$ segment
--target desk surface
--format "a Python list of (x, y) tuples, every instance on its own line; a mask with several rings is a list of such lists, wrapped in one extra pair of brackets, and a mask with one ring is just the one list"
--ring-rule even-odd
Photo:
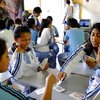
[[(74, 92), (84, 93), (82, 94), (84, 94), (86, 89), (88, 85), (88, 80), (89, 80), (87, 76), (74, 74), (71, 74), (69, 78), (62, 82), (61, 87), (65, 88), (67, 90), (62, 93), (59, 93), (54, 90), (53, 91), (52, 100), (59, 100), (63, 99), (61, 100), (66, 100), (66, 98), (68, 98), (67, 100), (76, 100), (71, 97), (68, 95)], [(48, 69), (48, 71), (44, 72), (37, 72), (39, 73), (34, 72), (32, 76), (28, 77), (23, 77), (19, 80), (25, 82), (30, 85), (33, 86), (40, 88), (44, 87), (46, 77), (47, 77), (49, 73), (53, 73), (53, 74), (57, 75), (58, 70), (54, 69)], [(41, 95), (38, 95), (34, 92), (33, 91), (30, 95), (30, 96), (38, 99), (39, 100), (40, 100)]]

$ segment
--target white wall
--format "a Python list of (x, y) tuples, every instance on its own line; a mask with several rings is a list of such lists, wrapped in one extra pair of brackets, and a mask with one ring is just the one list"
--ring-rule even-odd
[(64, 8), (64, 0), (41, 0), (41, 7), (43, 12), (42, 12), (41, 16), (42, 18), (46, 18), (48, 15), (53, 17), (53, 24), (57, 27), (59, 32), (60, 32), (60, 35), (64, 34), (63, 33), (63, 28), (64, 30), (62, 22), (63, 20), (64, 14), (63, 16)]
[(86, 0), (83, 0), (83, 5), (82, 14), (82, 18), (91, 19), (92, 24), (96, 22), (100, 22), (100, 0), (89, 0), (89, 2), (86, 2)]

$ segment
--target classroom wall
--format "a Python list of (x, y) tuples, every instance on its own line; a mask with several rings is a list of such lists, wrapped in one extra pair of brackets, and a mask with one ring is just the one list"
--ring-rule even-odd
[(92, 24), (96, 22), (100, 22), (100, 0), (89, 0), (89, 2), (85, 2), (87, 1), (85, 0), (83, 2), (82, 14), (81, 18), (84, 18), (91, 19), (91, 22)]
[(72, 0), (74, 4), (79, 4), (80, 6), (80, 13), (79, 16), (81, 20), (82, 14), (82, 12), (83, 0)]
[(86, 0), (73, 0), (74, 5), (75, 4), (77, 4), (75, 3), (80, 4), (80, 18), (85, 19), (91, 19), (91, 22), (92, 24), (96, 22), (100, 22), (100, 0), (89, 0), (89, 2), (86, 2)]

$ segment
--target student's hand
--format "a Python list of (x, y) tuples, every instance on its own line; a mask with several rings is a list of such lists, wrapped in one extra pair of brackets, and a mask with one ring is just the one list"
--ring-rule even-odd
[(91, 68), (94, 68), (95, 67), (97, 62), (96, 61), (95, 59), (89, 56), (85, 56), (85, 61), (87, 65)]
[(52, 86), (53, 84), (57, 83), (58, 80), (57, 79), (53, 74), (50, 74), (46, 79), (46, 84), (48, 84)]
[(16, 52), (21, 53), (25, 51), (21, 48), (21, 47), (17, 47), (16, 50)]
[(59, 72), (58, 75), (58, 80), (64, 80), (67, 76), (68, 75), (64, 72)]
[(100, 66), (100, 45), (98, 48), (98, 53), (96, 59), (97, 62)]
[(45, 71), (49, 68), (50, 64), (48, 63), (46, 63), (46, 64), (42, 66), (42, 71)]

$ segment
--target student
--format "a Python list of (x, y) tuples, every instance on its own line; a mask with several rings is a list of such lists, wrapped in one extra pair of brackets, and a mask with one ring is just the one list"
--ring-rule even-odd
[[(61, 71), (65, 72), (67, 75), (66, 74), (67, 78), (69, 75), (70, 74), (66, 72), (70, 72), (69, 71), (71, 72), (73, 69), (75, 64), (79, 63), (80, 59), (82, 59), (83, 57), (83, 60), (86, 64), (88, 66), (84, 67), (87, 69), (85, 70), (87, 75), (88, 73), (91, 76), (89, 80), (89, 85), (86, 91), (85, 98), (84, 96), (83, 100), (99, 100), (98, 95), (100, 98), (100, 68), (99, 70), (100, 66), (100, 23), (95, 23), (91, 29), (90, 34), (90, 38), (88, 42), (84, 45), (85, 47), (85, 49), (80, 50), (82, 51), (78, 50), (80, 51), (76, 50), (74, 53), (72, 58), (71, 56), (69, 60), (65, 60), (69, 63), (66, 63), (65, 67), (64, 69), (64, 65), (62, 69), (61, 67)], [(84, 59), (84, 55), (85, 56), (87, 56), (87, 55), (89, 56)], [(64, 75), (63, 73), (62, 77)], [(94, 59), (91, 58), (93, 57)], [(96, 99), (93, 99), (94, 98)]]
[(31, 32), (32, 42), (34, 42), (34, 45), (38, 44), (37, 43), (38, 37), (38, 33), (35, 29), (35, 22), (34, 18), (29, 18), (27, 22), (27, 26), (28, 26)]
[(67, 27), (66, 34), (65, 34), (63, 39), (64, 45), (64, 53), (59, 54), (58, 56), (58, 60), (60, 64), (61, 65), (62, 65), (62, 61), (65, 61), (65, 57), (67, 60), (68, 55), (69, 57), (74, 51), (75, 53), (75, 51), (79, 45), (80, 45), (85, 42), (85, 38), (84, 31), (83, 30), (79, 28), (79, 24), (76, 19), (72, 18), (69, 18), (67, 22)]
[[(83, 97), (84, 100), (99, 100), (99, 97), (100, 97), (100, 69), (96, 70), (95, 74), (94, 74), (89, 78), (89, 85), (88, 88), (87, 88), (85, 96)], [(99, 55), (100, 58), (100, 55)], [(99, 61), (100, 61), (100, 60)], [(99, 62), (100, 63), (100, 62)], [(98, 98), (98, 99), (97, 99)]]
[(34, 18), (35, 22), (35, 27), (37, 31), (40, 31), (40, 23), (38, 18), (42, 12), (41, 8), (39, 7), (35, 7), (33, 10), (33, 14), (30, 15), (29, 18)]
[(11, 48), (9, 50), (10, 62), (9, 67), (9, 71), (15, 78), (19, 78), (23, 76), (28, 76), (32, 75), (33, 71), (33, 70), (38, 71), (44, 71), (48, 69), (49, 65), (49, 63), (46, 64), (42, 66), (38, 60), (38, 58), (37, 58), (35, 53), (32, 47), (30, 45), (29, 47), (31, 40), (31, 33), (28, 27), (24, 26), (18, 26), (14, 32), (14, 35), (15, 43), (13, 43)]
[[(53, 24), (51, 28), (51, 29), (54, 34), (53, 33), (54, 37), (59, 37), (59, 33), (57, 29)], [(52, 16), (47, 16), (48, 19), (52, 22), (53, 22), (53, 20)]]
[(73, 18), (73, 6), (70, 5), (70, 0), (66, 0), (67, 5), (68, 5), (66, 9), (65, 14), (63, 21), (63, 22), (66, 21), (66, 16), (68, 20), (68, 18)]
[(24, 10), (22, 13), (22, 21), (25, 26), (26, 24), (26, 23), (28, 19), (28, 18), (31, 14), (28, 10)]
[(6, 26), (4, 21), (2, 20), (0, 20), (0, 37), (6, 40), (7, 42), (7, 48), (10, 48), (13, 42), (14, 42), (14, 38), (12, 30), (10, 30), (6, 29)]
[[(26, 97), (22, 94), (20, 93), (22, 92), (17, 91), (12, 88), (8, 86), (3, 84), (3, 83), (0, 82), (0, 98), (4, 99), (5, 100), (9, 100), (7, 99), (12, 100), (37, 100), (35, 99), (30, 97)], [(3, 39), (0, 38), (0, 73), (7, 71), (8, 67), (9, 61), (10, 60), (8, 54), (6, 43)], [(51, 100), (52, 92), (52, 90), (53, 84), (57, 82), (57, 80), (54, 75), (49, 75), (47, 78), (45, 89), (45, 91), (41, 99), (42, 100)]]
[(82, 58), (83, 63), (85, 63), (84, 72), (87, 74), (85, 75), (90, 75), (90, 76), (94, 74), (95, 74), (96, 70), (100, 68), (100, 63), (98, 63), (98, 59), (100, 56), (99, 57), (100, 53), (99, 55), (99, 49), (98, 49), (100, 45), (100, 23), (95, 23), (92, 27), (90, 33), (90, 39), (84, 44), (85, 48), (84, 48), (80, 51), (76, 50), (73, 54), (73, 58), (72, 55), (68, 58), (70, 60), (65, 60), (69, 63), (66, 63), (65, 68), (62, 68), (64, 67), (63, 64), (61, 69), (63, 69), (63, 70), (66, 74), (68, 70), (70, 67), (72, 71), (74, 65), (78, 63), (79, 63), (79, 62)]
[(56, 55), (57, 53), (54, 49), (50, 50), (52, 46), (52, 44), (53, 44), (55, 40), (52, 34), (51, 27), (51, 21), (50, 20), (46, 18), (47, 19), (42, 19), (40, 32), (39, 35), (41, 36), (40, 39), (40, 46), (42, 46), (38, 48), (38, 51), (43, 52), (45, 52), (45, 56), (49, 56), (50, 60), (49, 61), (51, 62), (49, 62), (51, 66), (49, 67), (52, 68), (56, 68)]

